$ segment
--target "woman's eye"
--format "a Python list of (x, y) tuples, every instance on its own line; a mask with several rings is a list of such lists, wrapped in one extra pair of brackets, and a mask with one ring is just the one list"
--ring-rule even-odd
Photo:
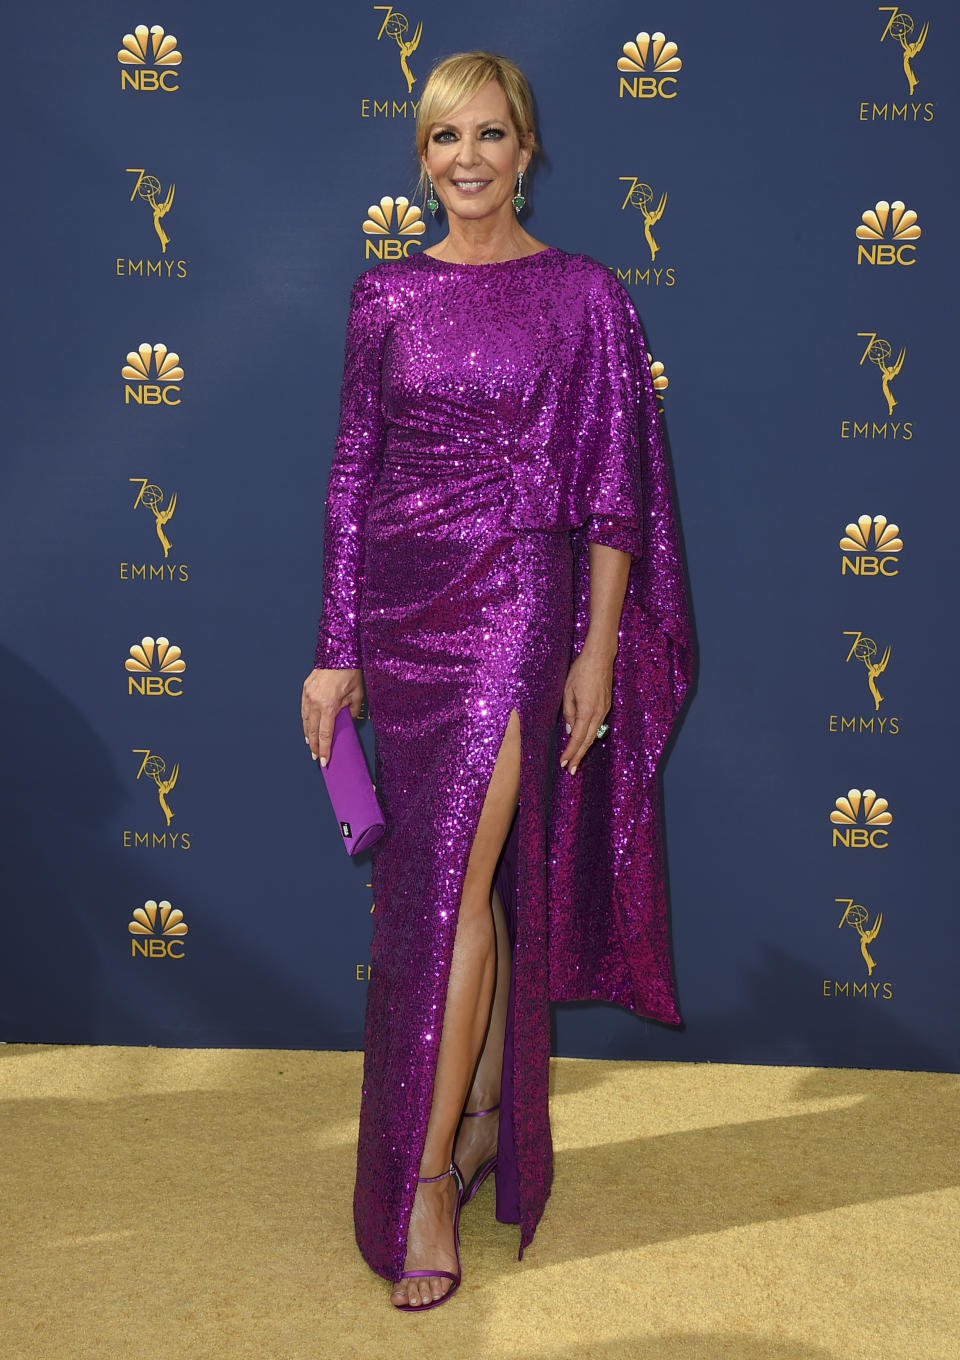
[(437, 143), (443, 143), (453, 139), (454, 135), (450, 130), (442, 130), (433, 134), (432, 140)]
[(502, 139), (505, 135), (504, 131), (499, 128), (487, 128), (482, 134), (483, 137), (497, 140)]

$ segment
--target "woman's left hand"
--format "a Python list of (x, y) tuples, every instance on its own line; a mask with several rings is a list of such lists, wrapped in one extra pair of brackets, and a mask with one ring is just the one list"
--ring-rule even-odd
[(567, 767), (571, 775), (575, 773), (582, 759), (596, 738), (597, 730), (610, 710), (612, 693), (613, 658), (606, 653), (592, 648), (589, 642), (572, 662), (564, 688), (562, 709), (569, 736), (560, 761), (561, 767)]

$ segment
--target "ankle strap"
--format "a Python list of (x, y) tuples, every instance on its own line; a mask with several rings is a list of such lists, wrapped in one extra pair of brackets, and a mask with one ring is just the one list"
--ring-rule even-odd
[(451, 1162), (450, 1168), (436, 1176), (426, 1177), (418, 1175), (417, 1180), (422, 1183), (429, 1183), (438, 1181), (448, 1176), (457, 1174), (455, 1165)]
[(463, 1117), (478, 1117), (492, 1113), (496, 1111), (500, 1108), (499, 1102), (493, 1106), (486, 1109), (475, 1111), (463, 1111)]

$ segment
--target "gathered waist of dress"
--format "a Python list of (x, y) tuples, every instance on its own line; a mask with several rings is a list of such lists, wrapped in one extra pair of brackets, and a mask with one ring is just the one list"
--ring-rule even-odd
[(503, 436), (497, 438), (475, 430), (453, 431), (445, 430), (441, 432), (404, 427), (392, 427), (388, 433), (383, 454), (383, 464), (387, 468), (410, 471), (460, 467), (467, 471), (498, 467), (508, 467), (512, 461), (510, 439)]

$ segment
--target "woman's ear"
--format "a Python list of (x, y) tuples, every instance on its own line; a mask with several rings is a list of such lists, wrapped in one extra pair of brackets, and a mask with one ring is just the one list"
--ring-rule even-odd
[(525, 173), (532, 157), (532, 144), (534, 140), (534, 135), (532, 131), (527, 133), (521, 146), (520, 153), (520, 169)]

